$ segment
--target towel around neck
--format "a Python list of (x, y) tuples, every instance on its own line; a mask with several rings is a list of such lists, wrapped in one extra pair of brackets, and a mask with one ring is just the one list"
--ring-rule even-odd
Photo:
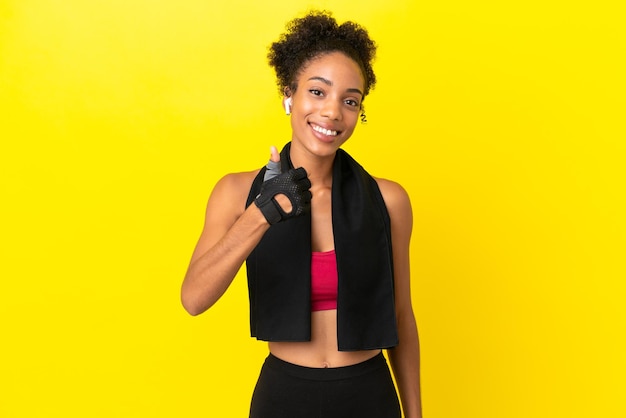
[[(394, 299), (394, 283), (390, 220), (383, 198), (376, 182), (348, 153), (340, 149), (336, 153), (333, 165), (332, 202), (332, 221), (338, 273), (337, 327), (338, 350), (343, 351), (389, 348), (398, 344)], [(252, 336), (265, 341), (311, 341), (310, 271), (311, 267), (311, 215), (307, 214), (272, 225), (246, 260), (250, 306), (250, 323)], [(260, 191), (265, 169), (264, 167), (254, 180), (247, 202), (251, 204)], [(290, 157), (290, 142), (280, 152), (282, 172), (293, 168)]]

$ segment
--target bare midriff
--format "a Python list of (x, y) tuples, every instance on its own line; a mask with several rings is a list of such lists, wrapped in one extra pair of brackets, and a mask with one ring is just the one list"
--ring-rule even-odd
[(311, 341), (303, 342), (270, 342), (269, 347), (271, 354), (287, 362), (306, 367), (321, 368), (332, 368), (353, 365), (367, 360), (378, 354), (382, 350), (344, 351), (339, 351), (337, 344), (337, 328), (336, 324), (337, 316), (337, 310), (324, 310), (311, 313)]

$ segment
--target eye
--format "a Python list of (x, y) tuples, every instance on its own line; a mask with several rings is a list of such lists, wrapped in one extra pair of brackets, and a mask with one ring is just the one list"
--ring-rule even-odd
[(324, 93), (320, 90), (316, 89), (310, 89), (309, 92), (316, 96), (322, 96), (323, 94)]
[(358, 107), (359, 105), (358, 101), (352, 99), (348, 99), (344, 101), (346, 104), (352, 107)]

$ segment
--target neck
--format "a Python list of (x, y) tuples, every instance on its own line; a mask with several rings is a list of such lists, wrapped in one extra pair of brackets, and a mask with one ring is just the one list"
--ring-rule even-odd
[(315, 155), (293, 143), (290, 150), (290, 156), (292, 163), (295, 168), (302, 167), (307, 171), (309, 179), (312, 184), (317, 184), (332, 185), (332, 176), (335, 153), (325, 156)]

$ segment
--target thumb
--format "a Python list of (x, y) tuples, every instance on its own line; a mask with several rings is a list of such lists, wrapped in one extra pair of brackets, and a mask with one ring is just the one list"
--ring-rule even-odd
[(270, 153), (271, 155), (270, 160), (274, 162), (279, 162), (280, 160), (280, 156), (278, 151), (276, 147), (272, 145), (270, 148)]
[(277, 176), (281, 173), (280, 156), (275, 146), (270, 146), (270, 159), (266, 167), (266, 171), (264, 177), (264, 181), (266, 181)]

